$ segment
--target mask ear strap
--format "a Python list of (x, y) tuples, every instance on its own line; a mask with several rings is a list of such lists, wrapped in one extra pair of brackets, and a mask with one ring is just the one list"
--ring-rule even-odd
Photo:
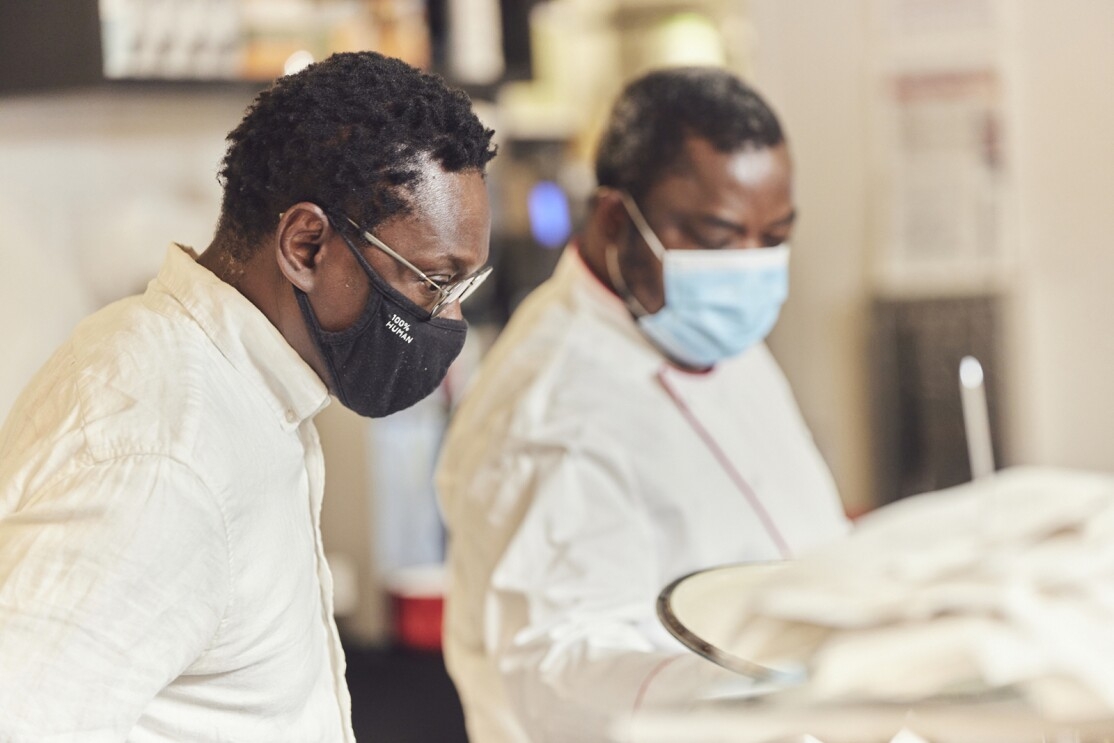
[(617, 255), (618, 251), (614, 244), (609, 244), (605, 250), (605, 261), (609, 277), (627, 307), (636, 318), (644, 317), (650, 314), (629, 289), (622, 274)]
[(664, 263), (666, 249), (647, 222), (638, 206), (631, 196), (625, 191), (619, 191), (624, 206), (639, 232), (658, 260)]
[(311, 339), (325, 362), (329, 373), (332, 378), (330, 386), (336, 389), (331, 389), (343, 405), (348, 406), (350, 401), (338, 382), (339, 378), (338, 370), (335, 366), (332, 353), (325, 345), (322, 337), (324, 332), (313, 309), (308, 297), (299, 287), (293, 286), (294, 293), (310, 332)]

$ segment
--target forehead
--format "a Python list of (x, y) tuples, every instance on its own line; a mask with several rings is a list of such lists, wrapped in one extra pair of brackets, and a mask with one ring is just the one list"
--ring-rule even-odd
[(773, 147), (749, 147), (728, 152), (717, 151), (706, 139), (689, 138), (686, 142), (677, 165), (665, 173), (652, 187), (646, 197), (648, 208), (685, 211), (698, 209), (711, 212), (784, 212), (792, 209), (792, 166), (787, 146), (783, 143)]
[(412, 261), (448, 263), (460, 270), (476, 270), (486, 262), (490, 230), (490, 211), (486, 181), (479, 171), (446, 172), (436, 163), (425, 166), (421, 179), (411, 192), (409, 211), (384, 222), (376, 230), (378, 237)]

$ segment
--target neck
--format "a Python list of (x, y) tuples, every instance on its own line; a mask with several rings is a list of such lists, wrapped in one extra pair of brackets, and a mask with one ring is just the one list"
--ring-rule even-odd
[(236, 257), (227, 244), (215, 239), (197, 260), (199, 264), (210, 271), (223, 281), (235, 287), (239, 288), (246, 275), (246, 266), (244, 261)]
[(578, 251), (582, 260), (597, 280), (616, 296), (622, 296), (612, 280), (607, 264), (607, 247), (592, 239), (591, 235), (584, 235), (578, 244)]
[(226, 283), (232, 286), (261, 311), (280, 331), (284, 331), (282, 298), (278, 295), (284, 289), (289, 290), (289, 284), (284, 282), (274, 262), (264, 249), (250, 252), (246, 258), (240, 257), (243, 252), (229, 248), (229, 244), (216, 239), (199, 257), (198, 263)]
[(231, 248), (230, 243), (217, 237), (200, 257), (198, 263), (232, 286), (261, 311), (283, 336), (290, 345), (332, 390), (332, 383), (324, 361), (310, 337), (292, 286), (280, 270), (272, 252), (261, 246), (248, 252), (246, 260), (237, 256), (243, 252)]

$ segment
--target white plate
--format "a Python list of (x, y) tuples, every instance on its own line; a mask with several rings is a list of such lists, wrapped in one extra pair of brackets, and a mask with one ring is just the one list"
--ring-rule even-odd
[(750, 563), (724, 566), (700, 571), (677, 579), (662, 590), (657, 601), (657, 612), (660, 620), (669, 632), (687, 647), (703, 657), (741, 675), (782, 686), (803, 683), (806, 673), (800, 668), (766, 666), (739, 656), (728, 650), (743, 612), (746, 596), (750, 589), (774, 575), (788, 563)]

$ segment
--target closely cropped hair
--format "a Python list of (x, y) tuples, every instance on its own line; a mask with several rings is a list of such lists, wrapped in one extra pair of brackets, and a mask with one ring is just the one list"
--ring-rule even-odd
[(277, 224), (280, 212), (300, 201), (312, 202), (327, 210), (341, 211), (370, 229), (409, 208), (407, 190), (417, 185), (423, 162), (436, 161), (448, 172), (482, 171), (495, 154), (491, 131), (478, 120), (465, 93), (448, 88), (440, 77), (423, 73), (401, 61), (372, 52), (338, 53), (293, 75), (280, 78), (256, 98), (240, 124), (226, 137), (229, 144), (220, 174), (224, 190), (219, 230), (231, 243), (232, 249), (243, 257)]
[(597, 149), (596, 172), (598, 185), (627, 190), (636, 200), (646, 193), (663, 174), (682, 164), (678, 162), (686, 136), (705, 138), (720, 152), (777, 146), (785, 139), (776, 115), (759, 95), (735, 76), (722, 69), (710, 67), (691, 67), (654, 71), (629, 83), (615, 104)]

